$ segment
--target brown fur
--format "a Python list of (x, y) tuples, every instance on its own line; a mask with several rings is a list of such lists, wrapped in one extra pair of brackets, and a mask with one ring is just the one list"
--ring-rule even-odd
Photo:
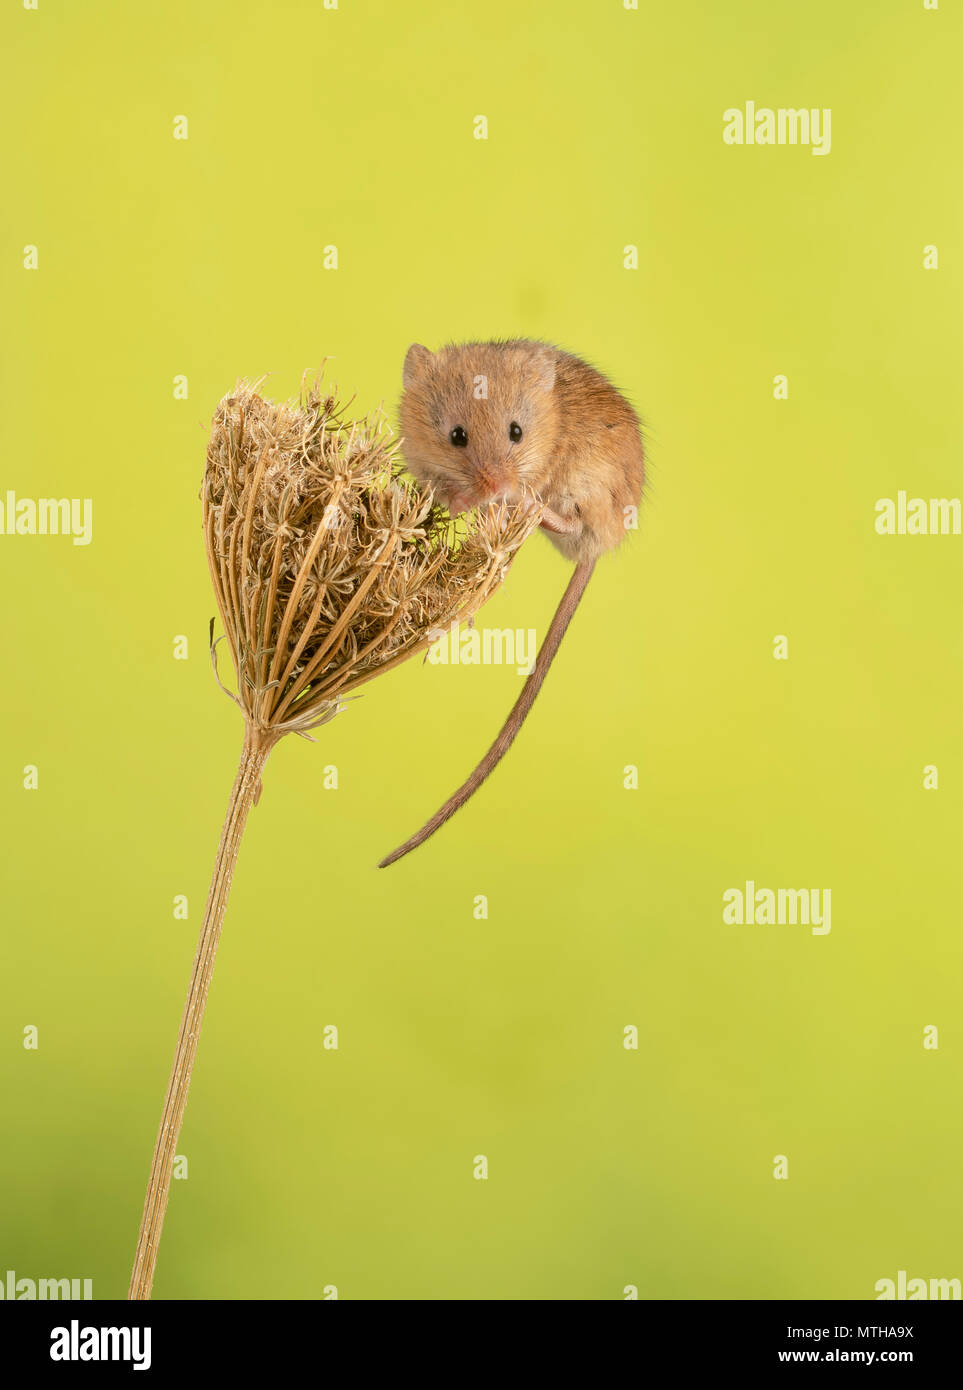
[[(504, 496), (516, 500), (524, 490), (533, 493), (572, 530), (548, 537), (570, 561), (591, 560), (620, 543), (625, 533), (625, 508), (638, 504), (645, 474), (639, 421), (626, 399), (594, 367), (548, 344), (526, 340), (448, 345), (434, 355), (417, 343), (410, 348), (405, 363), (401, 418), (404, 456), (414, 477), (431, 485), (453, 514)], [(450, 430), (459, 424), (468, 431), (468, 446), (461, 449), (450, 444)], [(522, 426), (522, 439), (514, 445), (507, 434), (512, 420)], [(479, 376), (487, 380), (488, 399), (475, 398)]]
[[(494, 744), (464, 783), (420, 830), (379, 863), (384, 868), (420, 845), (471, 797), (507, 751), (530, 710), (600, 554), (619, 545), (625, 535), (626, 509), (639, 504), (644, 478), (644, 456), (639, 422), (630, 404), (600, 373), (583, 361), (548, 344), (527, 340), (448, 345), (434, 355), (418, 343), (409, 348), (404, 367), (401, 418), (404, 457), (417, 480), (430, 485), (452, 514), (504, 498), (515, 501), (530, 493), (546, 506), (541, 525), (552, 542), (576, 567), (525, 685)], [(468, 433), (467, 446), (453, 446), (449, 433), (458, 425)], [(522, 428), (522, 439), (512, 443), (508, 432), (513, 421)]]

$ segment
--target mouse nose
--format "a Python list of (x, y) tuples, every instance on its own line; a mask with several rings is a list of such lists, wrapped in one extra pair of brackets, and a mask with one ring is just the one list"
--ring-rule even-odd
[(504, 470), (500, 466), (489, 463), (482, 463), (477, 466), (476, 471), (477, 484), (479, 493), (483, 494), (486, 501), (494, 500), (506, 490), (508, 483)]

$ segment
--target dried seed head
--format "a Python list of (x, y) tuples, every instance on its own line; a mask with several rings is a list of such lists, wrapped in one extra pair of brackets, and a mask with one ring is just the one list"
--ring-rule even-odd
[(293, 402), (274, 404), (256, 394), (260, 382), (245, 382), (219, 403), (213, 420), (202, 492), (204, 528), (210, 571), (237, 678), (236, 700), (251, 727), (262, 734), (305, 733), (336, 715), (341, 697), (428, 645), (434, 632), (473, 614), (500, 585), (519, 546), (537, 524), (540, 512), (522, 503), (492, 507), (454, 524), (431, 496), (404, 478), (397, 445), (382, 414), (346, 421), (334, 394), (322, 393), (318, 379)]

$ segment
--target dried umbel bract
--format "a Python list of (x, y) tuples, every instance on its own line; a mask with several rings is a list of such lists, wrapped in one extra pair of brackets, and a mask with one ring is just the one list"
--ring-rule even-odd
[(473, 613), (502, 582), (514, 552), (537, 523), (537, 512), (520, 505), (491, 508), (469, 520), (466, 531), (456, 535), (446, 513), (402, 477), (397, 450), (381, 416), (346, 424), (333, 397), (314, 387), (299, 404), (275, 404), (259, 398), (253, 385), (244, 385), (221, 402), (214, 417), (203, 490), (205, 535), (212, 578), (237, 677), (237, 701), (253, 728), (275, 737), (290, 731), (305, 733), (336, 714), (339, 698), (428, 645), (433, 633)]

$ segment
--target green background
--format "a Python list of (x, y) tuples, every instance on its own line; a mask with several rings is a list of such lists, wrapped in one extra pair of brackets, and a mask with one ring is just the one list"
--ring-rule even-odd
[[(878, 537), (876, 498), (960, 494), (960, 194), (948, 140), (960, 122), (960, 8), (912, 1), (639, 5), (613, 0), (285, 3), (40, 3), (4, 10), (1, 495), (93, 497), (94, 541), (2, 536), (0, 1096), (0, 1271), (93, 1278), (95, 1297), (124, 1296), (173, 1044), (242, 733), (237, 711), (216, 689), (205, 646), (213, 602), (199, 526), (198, 490), (210, 414), (238, 376), (271, 371), (265, 392), (286, 397), (321, 359), (357, 408), (395, 407), (407, 343), (518, 335), (549, 338), (595, 362), (629, 395), (647, 423), (651, 476), (639, 532), (601, 565), (523, 736), (479, 797), (419, 853), (381, 873), (375, 861), (422, 822), (484, 751), (520, 687), (515, 668), (407, 665), (377, 681), (310, 745), (292, 737), (275, 750), (240, 855), (181, 1142), (190, 1177), (174, 1183), (154, 1293), (163, 1298), (346, 1298), (615, 1299), (632, 1283), (642, 1298), (872, 1298), (877, 1278), (961, 1276), (960, 680), (960, 537)], [(832, 107), (832, 152), (724, 145), (722, 111), (756, 105)], [(545, 631), (569, 568), (537, 535), (479, 622)], [(831, 887), (833, 929), (722, 925), (722, 892), (750, 878), (765, 887)], [(940, 790), (923, 791), (924, 765), (939, 766)], [(322, 1049), (324, 1025), (339, 1026), (340, 1050)], [(924, 245), (939, 246), (940, 270), (923, 270)], [(939, 1051), (922, 1049), (924, 1026), (940, 1027)], [(24, 765), (39, 766), (39, 790), (23, 790)], [(773, 400), (775, 374), (789, 376), (789, 400)]]

